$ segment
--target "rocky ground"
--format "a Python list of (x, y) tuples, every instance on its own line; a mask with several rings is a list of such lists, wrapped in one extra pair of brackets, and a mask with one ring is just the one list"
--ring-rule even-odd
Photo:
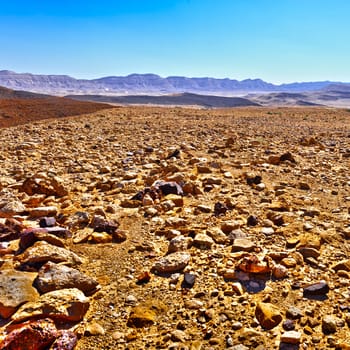
[(171, 108), (129, 108), (125, 107), (72, 118), (48, 120), (0, 130), (1, 143), (0, 196), (0, 283), (1, 349), (199, 349), (350, 349), (350, 262), (349, 258), (350, 220), (350, 113), (345, 110), (305, 108), (206, 110)]

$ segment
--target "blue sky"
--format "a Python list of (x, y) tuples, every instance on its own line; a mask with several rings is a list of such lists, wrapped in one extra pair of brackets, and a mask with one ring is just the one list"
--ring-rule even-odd
[(112, 75), (125, 75), (133, 73), (155, 73), (162, 76), (179, 75), (202, 77), (206, 76), (237, 79), (258, 78), (275, 83), (301, 81), (333, 80), (350, 82), (349, 60), (350, 56), (350, 1), (346, 0), (122, 0), (99, 0), (23, 1), (14, 0), (0, 3), (0, 69), (47, 74), (66, 74), (79, 78), (93, 78)]

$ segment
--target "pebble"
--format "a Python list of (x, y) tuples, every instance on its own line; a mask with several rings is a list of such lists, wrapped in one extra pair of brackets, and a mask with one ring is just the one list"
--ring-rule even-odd
[(214, 242), (213, 239), (206, 234), (204, 233), (198, 233), (193, 240), (193, 245), (201, 249), (210, 249)]
[(232, 246), (232, 250), (233, 252), (242, 251), (250, 252), (256, 247), (255, 243), (248, 239), (244, 238), (236, 238), (233, 242)]
[(287, 330), (285, 331), (290, 331), (295, 329), (295, 322), (292, 320), (288, 319), (284, 321), (282, 325), (283, 329)]
[(303, 315), (302, 310), (294, 306), (292, 306), (287, 309), (286, 314), (287, 317), (294, 320), (294, 319), (298, 319), (302, 317)]
[(153, 271), (159, 273), (169, 273), (176, 272), (182, 270), (186, 267), (190, 260), (191, 256), (190, 254), (183, 252), (176, 252), (168, 255), (159, 259), (159, 260), (155, 262), (152, 268)]
[(321, 281), (310, 285), (303, 288), (303, 293), (305, 297), (312, 296), (320, 295), (324, 295), (328, 293), (329, 292), (329, 288), (328, 284), (325, 281)]
[(261, 233), (267, 236), (269, 236), (273, 235), (275, 231), (274, 230), (272, 227), (264, 227), (261, 229)]
[(273, 328), (277, 326), (282, 320), (282, 316), (279, 309), (274, 305), (273, 304), (261, 302), (257, 304), (255, 311), (255, 315), (258, 320), (260, 324), (263, 328), (268, 330)]
[(90, 322), (86, 327), (85, 333), (88, 335), (96, 336), (100, 335), (104, 335), (105, 333), (105, 329), (99, 323), (95, 322)]
[(299, 344), (301, 340), (301, 333), (297, 331), (285, 331), (281, 336), (281, 342), (291, 344)]
[(335, 316), (328, 315), (323, 318), (322, 319), (322, 329), (323, 333), (328, 334), (335, 333), (337, 329), (337, 318), (333, 317)]

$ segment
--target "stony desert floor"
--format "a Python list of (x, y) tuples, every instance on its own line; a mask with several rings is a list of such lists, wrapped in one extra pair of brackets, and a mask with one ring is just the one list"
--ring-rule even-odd
[[(17, 337), (12, 328), (46, 319), (53, 320), (57, 329), (70, 329), (79, 338), (74, 349), (232, 349), (350, 349), (350, 244), (350, 114), (348, 110), (305, 108), (247, 108), (227, 110), (214, 110), (175, 108), (122, 107), (80, 116), (42, 121), (0, 130), (0, 217), (0, 263), (1, 274), (0, 303), (2, 349), (35, 349), (9, 343)], [(35, 283), (26, 287), (28, 294), (11, 287), (14, 280), (6, 277), (9, 272)], [(46, 296), (44, 272), (61, 269), (59, 274), (51, 273), (54, 289), (51, 299)], [(77, 278), (70, 281), (64, 265), (69, 265), (85, 282), (79, 288)], [(51, 345), (56, 335), (35, 348), (72, 349), (67, 345)], [(33, 338), (32, 344), (40, 338), (32, 326), (28, 336)], [(10, 304), (14, 293), (19, 301)]]

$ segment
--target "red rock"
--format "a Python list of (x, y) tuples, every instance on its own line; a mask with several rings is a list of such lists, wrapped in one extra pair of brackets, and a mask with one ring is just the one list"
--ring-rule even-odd
[(39, 350), (47, 348), (55, 339), (57, 335), (57, 330), (53, 321), (49, 319), (43, 319), (35, 321), (29, 321), (13, 326), (8, 327), (6, 336), (0, 345), (0, 350)]

